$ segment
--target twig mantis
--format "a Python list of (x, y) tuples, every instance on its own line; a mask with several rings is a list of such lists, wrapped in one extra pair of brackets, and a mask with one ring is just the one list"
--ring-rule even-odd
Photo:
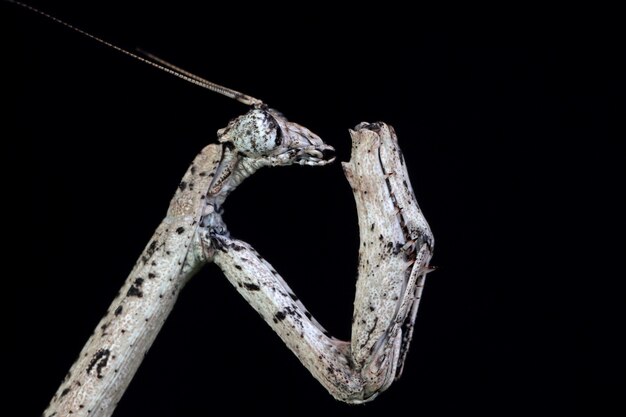
[(125, 54), (192, 83), (235, 99), (252, 108), (218, 131), (218, 143), (206, 146), (191, 164), (175, 193), (166, 216), (148, 243), (117, 297), (85, 346), (44, 413), (45, 417), (65, 415), (110, 416), (172, 308), (181, 289), (194, 273), (207, 262), (215, 262), (233, 285), (274, 330), (320, 383), (337, 399), (352, 403), (371, 401), (401, 375), (426, 274), (430, 271), (429, 265), (434, 242), (431, 232), (417, 204), (393, 129), (383, 123), (361, 124), (352, 131), (353, 149), (351, 162), (342, 164), (356, 199), (361, 241), (359, 269), (351, 341), (341, 341), (329, 335), (311, 315), (282, 278), (251, 246), (230, 236), (221, 215), (225, 199), (242, 181), (263, 166), (303, 165), (322, 166), (334, 161), (333, 148), (307, 129), (288, 120), (260, 100), (210, 82), (147, 53), (136, 54), (120, 48), (25, 4), (13, 2)]

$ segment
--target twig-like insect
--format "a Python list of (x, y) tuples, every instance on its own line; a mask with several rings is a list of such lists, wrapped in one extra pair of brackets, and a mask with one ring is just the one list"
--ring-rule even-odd
[(275, 270), (248, 245), (224, 235), (215, 235), (210, 238), (217, 246), (213, 260), (242, 295), (260, 314), (315, 377), (337, 399), (351, 403), (360, 403), (372, 400), (401, 375), (405, 358), (410, 341), (426, 274), (431, 271), (429, 267), (434, 241), (428, 225), (417, 204), (395, 133), (391, 127), (382, 123), (361, 123), (351, 132), (353, 147), (350, 163), (343, 163), (344, 171), (352, 187), (357, 207), (360, 233), (359, 270), (355, 298), (351, 341), (342, 341), (330, 336), (306, 309)]
[(351, 133), (353, 144), (351, 160), (343, 166), (356, 200), (361, 240), (359, 267), (351, 342), (342, 341), (330, 336), (311, 315), (275, 270), (250, 245), (230, 237), (221, 215), (225, 199), (242, 181), (263, 166), (301, 165), (322, 166), (334, 161), (333, 148), (307, 129), (292, 122), (257, 99), (202, 79), (148, 53), (142, 56), (129, 52), (25, 4), (9, 0), (123, 53), (195, 84), (235, 99), (253, 107), (246, 114), (235, 119), (217, 133), (219, 144), (207, 145), (194, 160), (181, 181), (171, 202), (166, 216), (147, 245), (118, 295), (81, 352), (44, 413), (45, 417), (68, 415), (110, 416), (174, 305), (181, 289), (196, 271), (207, 262), (215, 262), (233, 285), (274, 330), (309, 370), (335, 398), (351, 403), (362, 403), (373, 399), (401, 375), (426, 274), (430, 271), (429, 265), (434, 243), (429, 227), (418, 206), (394, 131), (384, 123), (360, 124)]

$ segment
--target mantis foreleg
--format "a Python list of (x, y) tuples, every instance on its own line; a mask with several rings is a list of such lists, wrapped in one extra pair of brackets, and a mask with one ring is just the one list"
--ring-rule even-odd
[(433, 237), (416, 201), (393, 129), (383, 123), (358, 125), (353, 134), (353, 154), (350, 162), (343, 165), (351, 184), (357, 205), (361, 238), (359, 270), (351, 342), (341, 341), (329, 335), (304, 306), (274, 268), (246, 243), (220, 235), (204, 235), (216, 246), (214, 261), (239, 292), (273, 329), (317, 380), (337, 399), (352, 403), (359, 403), (371, 400), (388, 387), (401, 373), (405, 357), (412, 334), (419, 301), (432, 254)]

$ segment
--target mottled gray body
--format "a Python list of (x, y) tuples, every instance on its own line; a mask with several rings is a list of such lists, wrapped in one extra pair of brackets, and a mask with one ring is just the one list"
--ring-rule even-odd
[(343, 165), (356, 200), (361, 239), (359, 267), (351, 342), (342, 341), (330, 336), (308, 311), (274, 268), (246, 243), (223, 236), (209, 236), (216, 248), (214, 260), (237, 290), (274, 330), (316, 379), (338, 400), (353, 403), (362, 403), (373, 399), (400, 376), (412, 333), (420, 296), (429, 266), (434, 240), (415, 198), (393, 128), (383, 123), (371, 124), (363, 123), (352, 132), (353, 146), (351, 161)]
[[(297, 163), (302, 156), (291, 147), (287, 138), (279, 145), (284, 150), (264, 156), (247, 157), (228, 145), (208, 145), (196, 158), (181, 181), (164, 220), (143, 252), (121, 291), (89, 340), (54, 397), (44, 415), (110, 416), (172, 308), (180, 290), (192, 275), (206, 262), (214, 260), (232, 284), (273, 329), (319, 382), (337, 399), (354, 404), (372, 400), (400, 376), (413, 330), (417, 309), (434, 244), (433, 237), (416, 201), (394, 130), (383, 123), (363, 124), (351, 131), (353, 146), (351, 161), (343, 165), (356, 201), (360, 233), (359, 266), (351, 341), (341, 341), (331, 336), (312, 316), (277, 271), (248, 244), (230, 237), (221, 218), (223, 200), (239, 183), (261, 166), (277, 164), (277, 155), (291, 153), (291, 160)], [(330, 148), (320, 142), (315, 152), (310, 151), (306, 163), (322, 165), (329, 162), (315, 157)], [(287, 128), (279, 134), (284, 138), (298, 134), (303, 127), (296, 125), (292, 133)], [(220, 139), (238, 126), (232, 125), (229, 129), (219, 131)]]
[[(44, 415), (48, 417), (53, 415), (64, 416), (72, 415), (106, 416), (115, 407), (174, 305), (180, 290), (188, 280), (206, 261), (204, 252), (198, 244), (196, 233), (204, 205), (205, 195), (222, 155), (222, 148), (218, 145), (208, 145), (196, 158), (184, 177), (170, 205), (166, 217), (156, 230), (119, 293), (96, 328), (52, 400)], [(198, 175), (204, 172), (208, 175)]]
[[(207, 236), (229, 236), (221, 216), (224, 200), (243, 180), (264, 166), (297, 164), (310, 165), (325, 165), (335, 158), (323, 156), (333, 150), (316, 135), (299, 125), (289, 122), (277, 112), (259, 105), (244, 115), (233, 120), (227, 127), (218, 131), (219, 144), (207, 145), (194, 160), (181, 181), (171, 202), (166, 216), (155, 232), (117, 296), (76, 360), (44, 413), (45, 417), (70, 415), (81, 416), (108, 416), (112, 413), (174, 305), (179, 292), (188, 280), (207, 262), (212, 261), (215, 248)], [(262, 153), (249, 154), (247, 147), (262, 144), (270, 132), (272, 137), (271, 146)], [(234, 136), (240, 139), (244, 142), (234, 143)]]
[(418, 206), (394, 131), (384, 123), (360, 124), (351, 133), (353, 144), (351, 161), (342, 165), (354, 192), (358, 216), (361, 242), (351, 341), (342, 341), (330, 336), (306, 309), (279, 274), (250, 245), (230, 237), (221, 215), (225, 199), (242, 181), (263, 166), (305, 165), (321, 166), (334, 161), (333, 148), (303, 126), (293, 123), (255, 98), (210, 82), (147, 53), (143, 57), (123, 49), (23, 3), (7, 0), (56, 22), (113, 49), (182, 79), (252, 106), (251, 110), (218, 131), (219, 144), (206, 146), (195, 159), (180, 183), (164, 219), (155, 232), (117, 296), (76, 360), (44, 413), (44, 417), (77, 416), (107, 417), (111, 415), (174, 305), (181, 289), (201, 266), (214, 260), (232, 284), (275, 331), (318, 381), (337, 399), (351, 403), (369, 402), (401, 375), (435, 241)]

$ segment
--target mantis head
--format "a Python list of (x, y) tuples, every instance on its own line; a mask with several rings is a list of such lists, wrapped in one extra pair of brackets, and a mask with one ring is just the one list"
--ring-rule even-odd
[(290, 122), (280, 113), (263, 105), (257, 105), (245, 114), (230, 121), (225, 128), (218, 130), (218, 135), (220, 143), (231, 143), (240, 154), (257, 159), (267, 159), (271, 165), (286, 165), (295, 164), (315, 166), (326, 165), (334, 160), (334, 148), (324, 143), (321, 138), (303, 126)]

